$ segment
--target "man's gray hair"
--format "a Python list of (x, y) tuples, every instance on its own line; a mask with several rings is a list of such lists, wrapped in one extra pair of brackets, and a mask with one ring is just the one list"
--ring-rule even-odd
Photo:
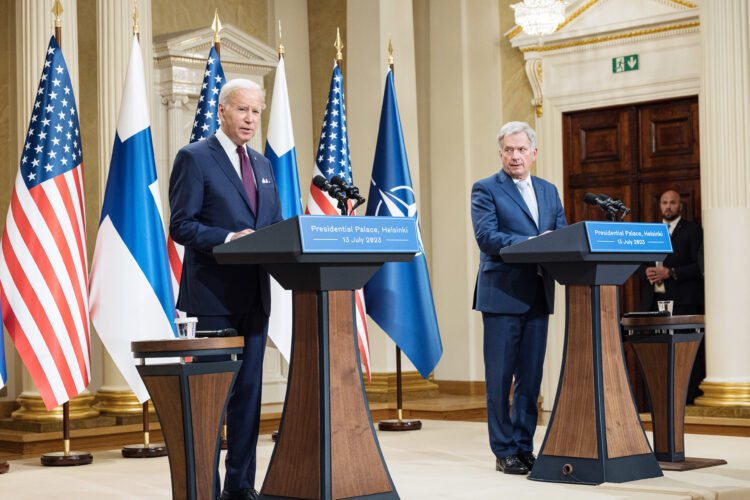
[(247, 79), (237, 78), (238, 79), (233, 79), (227, 82), (222, 88), (219, 95), (219, 103), (226, 106), (232, 93), (237, 90), (242, 89), (258, 90), (260, 92), (262, 100), (262, 109), (265, 109), (265, 90), (257, 83)]
[(502, 148), (502, 142), (504, 137), (510, 135), (522, 132), (525, 132), (530, 141), (530, 145), (532, 150), (536, 148), (536, 144), (535, 140), (536, 134), (534, 130), (526, 122), (512, 121), (503, 125), (498, 133), (497, 137), (499, 146)]

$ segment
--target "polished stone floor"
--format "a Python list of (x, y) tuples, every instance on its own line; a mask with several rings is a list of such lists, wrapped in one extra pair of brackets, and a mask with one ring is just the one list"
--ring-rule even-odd
[[(750, 499), (750, 438), (686, 434), (688, 456), (726, 459), (728, 465), (685, 472), (666, 472), (664, 477), (619, 484), (584, 486), (529, 481), (524, 477), (505, 475), (494, 471), (494, 460), (488, 447), (486, 424), (478, 422), (450, 422), (424, 419), (421, 431), (378, 434), (382, 450), (400, 497), (405, 500), (440, 499), (560, 499), (564, 500), (611, 499), (718, 499), (723, 500)], [(0, 475), (0, 500), (95, 498), (120, 499), (168, 499), (172, 497), (167, 458), (139, 459), (122, 459), (119, 450), (94, 452), (94, 463), (88, 466), (57, 468), (41, 467), (38, 457), (11, 461), (9, 473)], [(258, 487), (261, 483), (274, 447), (269, 436), (264, 435), (259, 442)], [(545, 428), (539, 426), (536, 437), (537, 450), (543, 439)]]

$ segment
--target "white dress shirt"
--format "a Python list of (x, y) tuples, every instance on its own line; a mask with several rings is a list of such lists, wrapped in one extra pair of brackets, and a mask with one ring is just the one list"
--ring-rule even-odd
[(527, 205), (534, 221), (537, 227), (539, 226), (539, 214), (537, 201), (531, 180), (531, 175), (522, 180), (512, 179)]

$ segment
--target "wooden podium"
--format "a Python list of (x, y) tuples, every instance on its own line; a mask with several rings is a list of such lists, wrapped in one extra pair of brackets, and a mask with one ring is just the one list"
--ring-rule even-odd
[[(374, 500), (399, 499), (380, 449), (365, 397), (357, 346), (354, 290), (361, 288), (386, 261), (411, 261), (417, 249), (400, 252), (376, 252), (334, 245), (330, 251), (307, 249), (301, 218), (306, 217), (310, 220), (316, 216), (298, 216), (265, 228), (245, 237), (214, 248), (214, 255), (220, 264), (261, 264), (285, 289), (293, 290), (293, 340), (287, 392), (278, 438), (260, 495), (261, 499), (336, 499), (365, 498)], [(355, 224), (364, 219), (393, 219), (388, 218), (318, 216), (321, 225)], [(331, 230), (328, 239), (342, 239), (341, 233)], [(416, 234), (416, 226), (412, 224), (410, 230)], [(411, 219), (394, 219), (402, 223)]]
[[(141, 359), (141, 364), (137, 368), (150, 394), (160, 420), (167, 448), (170, 467), (173, 500), (214, 500), (214, 470), (218, 463), (220, 429), (230, 390), (242, 362), (236, 359), (236, 355), (242, 352), (244, 341), (242, 337), (177, 339), (131, 342), (131, 348), (135, 357)], [(231, 361), (185, 363), (185, 356), (231, 355)], [(179, 363), (144, 365), (146, 358), (180, 358)]]
[(639, 266), (641, 262), (663, 260), (664, 253), (595, 253), (590, 250), (585, 224), (581, 222), (545, 235), (502, 249), (501, 256), (505, 263), (538, 263), (558, 282), (566, 286), (566, 325), (565, 344), (560, 378), (554, 406), (540, 452), (529, 478), (535, 480), (567, 483), (598, 484), (605, 482), (623, 482), (663, 475), (647, 439), (632, 396), (625, 367), (619, 324), (617, 285), (622, 284)]

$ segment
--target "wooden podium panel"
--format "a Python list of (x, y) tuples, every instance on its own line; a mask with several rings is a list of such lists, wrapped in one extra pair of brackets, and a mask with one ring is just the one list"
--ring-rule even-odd
[(348, 291), (329, 292), (330, 345), (330, 382), (332, 498), (347, 498), (389, 492), (393, 489), (373, 431), (369, 413), (362, 391), (362, 380), (357, 353), (358, 345), (353, 308), (352, 293)]
[(536, 462), (529, 477), (533, 480), (588, 484), (599, 484), (603, 482), (622, 482), (663, 475), (647, 439), (634, 404), (627, 378), (619, 330), (617, 285), (566, 285), (567, 314), (565, 347), (558, 392), (545, 439)]
[(309, 499), (319, 498), (320, 490), (320, 455), (321, 437), (318, 425), (320, 414), (318, 348), (317, 316), (317, 299), (315, 291), (298, 291), (293, 293), (294, 327), (292, 354), (293, 363), (290, 364), (287, 394), (281, 422), (279, 435), (272, 458), (273, 467), (269, 466), (262, 490), (263, 495), (270, 496)]
[(567, 292), (569, 332), (574, 332), (567, 336), (564, 356), (565, 364), (558, 390), (558, 396), (555, 408), (555, 419), (550, 421), (543, 453), (546, 455), (567, 456), (590, 459), (598, 459), (596, 434), (590, 431), (596, 427), (596, 413), (594, 397), (594, 367), (592, 361), (593, 352), (592, 325), (590, 308), (591, 304), (589, 286), (569, 286)]
[(625, 367), (619, 324), (617, 286), (600, 286), (600, 303), (602, 358), (602, 378), (604, 397), (607, 459), (611, 459), (653, 453), (646, 437), (632, 397)]
[(382, 457), (366, 403), (359, 362), (352, 290), (316, 291), (293, 290), (294, 319), (292, 353), (287, 394), (277, 442), (260, 495), (261, 500), (302, 499), (318, 500), (358, 498), (382, 500), (399, 498)]

